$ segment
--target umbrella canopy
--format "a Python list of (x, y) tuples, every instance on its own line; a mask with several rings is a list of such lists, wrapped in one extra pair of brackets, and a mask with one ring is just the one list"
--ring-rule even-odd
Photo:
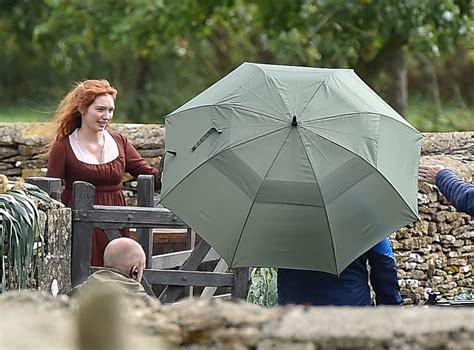
[(163, 176), (162, 203), (188, 224), (216, 250), (231, 267), (254, 266), (298, 268), (339, 274), (352, 261), (390, 233), (417, 219), (417, 171), (422, 136), (406, 121), (349, 69), (326, 69), (244, 63), (228, 75), (166, 117), (166, 158)]

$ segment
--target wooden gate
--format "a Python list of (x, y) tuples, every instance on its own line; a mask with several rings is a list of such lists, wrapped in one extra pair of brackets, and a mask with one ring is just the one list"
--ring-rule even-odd
[[(200, 297), (212, 297), (218, 287), (231, 287), (231, 298), (245, 298), (248, 290), (249, 274), (249, 268), (238, 268), (228, 271), (227, 265), (205, 240), (201, 239), (197, 245), (192, 250), (193, 234), (189, 227), (170, 211), (164, 208), (155, 208), (153, 201), (154, 186), (153, 175), (140, 175), (138, 179), (137, 196), (138, 207), (128, 206), (114, 206), (94, 205), (95, 187), (89, 183), (78, 181), (73, 184), (72, 233), (72, 254), (71, 279), (73, 287), (85, 281), (90, 274), (99, 268), (90, 266), (92, 233), (94, 228), (104, 229), (110, 239), (121, 237), (119, 232), (120, 228), (137, 228), (136, 238), (144, 249), (147, 257), (147, 267), (144, 272), (144, 278), (142, 283), (149, 294), (153, 296), (153, 292), (149, 284), (166, 285), (158, 298), (164, 303), (175, 302), (185, 288), (195, 286), (205, 287)], [(190, 250), (161, 255), (153, 256), (153, 228), (175, 228), (187, 229), (189, 233)], [(49, 193), (55, 198), (59, 198), (61, 180), (41, 177), (33, 177), (26, 181), (37, 185)], [(213, 272), (196, 271), (203, 261), (219, 260)]]

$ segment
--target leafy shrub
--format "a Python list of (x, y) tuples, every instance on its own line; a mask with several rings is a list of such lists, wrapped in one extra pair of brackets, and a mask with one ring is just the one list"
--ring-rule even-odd
[(36, 186), (25, 183), (20, 179), (15, 182), (11, 181), (4, 175), (0, 175), (0, 280), (0, 292), (13, 289), (22, 289), (36, 287), (36, 281), (35, 277), (38, 265), (43, 260), (43, 236), (39, 228), (39, 211), (32, 197), (51, 202), (52, 200), (47, 194)]

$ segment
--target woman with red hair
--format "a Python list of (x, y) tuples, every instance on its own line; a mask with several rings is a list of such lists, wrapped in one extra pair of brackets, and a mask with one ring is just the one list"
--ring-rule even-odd
[[(107, 130), (113, 116), (117, 91), (105, 80), (86, 80), (76, 85), (60, 103), (55, 114), (56, 128), (55, 137), (47, 147), (48, 157), (48, 165), (47, 176), (64, 179), (65, 188), (62, 194), (62, 202), (70, 208), (72, 204), (72, 185), (74, 181), (83, 181), (91, 183), (96, 187), (95, 204), (106, 205), (125, 205), (125, 198), (122, 191), (122, 179), (125, 171), (136, 177), (141, 174), (155, 175), (156, 190), (160, 188), (160, 175), (158, 170), (147, 163), (124, 135)], [(91, 266), (103, 266), (103, 255), (108, 239), (104, 231), (100, 229), (95, 229), (92, 238)], [(128, 230), (123, 230), (122, 236), (129, 236)]]

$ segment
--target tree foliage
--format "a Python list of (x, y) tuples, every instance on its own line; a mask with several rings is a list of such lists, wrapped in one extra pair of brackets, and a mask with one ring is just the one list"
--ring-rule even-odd
[(399, 52), (419, 52), (431, 58), (448, 53), (460, 45), (468, 47), (473, 35), (473, 4), (468, 0), (407, 0), (403, 1), (381, 0), (282, 0), (278, 1), (218, 0), (133, 0), (111, 1), (81, 0), (4, 0), (0, 6), (0, 92), (4, 103), (18, 104), (39, 101), (54, 104), (70, 87), (73, 82), (92, 77), (107, 79), (119, 89), (118, 111), (129, 120), (144, 122), (159, 122), (160, 118), (245, 61), (326, 67), (350, 67), (381, 92), (390, 85), (391, 79), (379, 80), (388, 71), (387, 66)]

